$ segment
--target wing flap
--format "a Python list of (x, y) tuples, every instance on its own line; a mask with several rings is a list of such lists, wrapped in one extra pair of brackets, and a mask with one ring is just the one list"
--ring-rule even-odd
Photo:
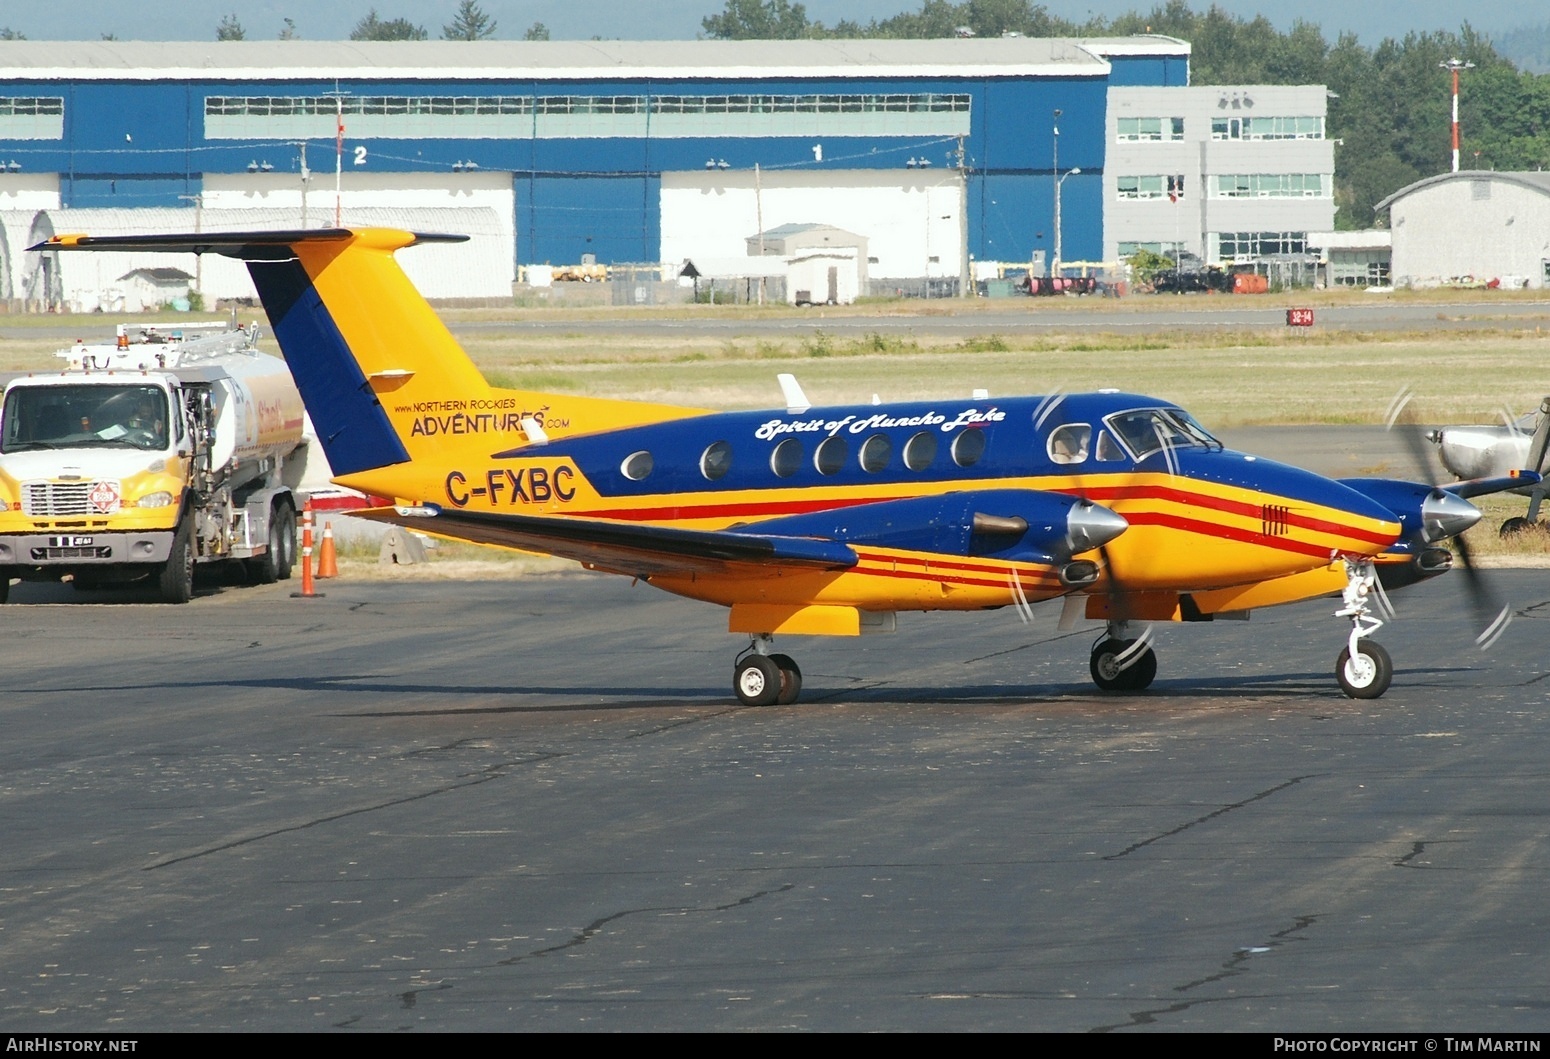
[(601, 520), (422, 509), (379, 508), (351, 513), (358, 517), (458, 540), (549, 554), (637, 577), (676, 574), (722, 573), (739, 566), (800, 568), (810, 570), (844, 570), (856, 564), (858, 555), (848, 546), (831, 540), (733, 531), (705, 531), (612, 522)]

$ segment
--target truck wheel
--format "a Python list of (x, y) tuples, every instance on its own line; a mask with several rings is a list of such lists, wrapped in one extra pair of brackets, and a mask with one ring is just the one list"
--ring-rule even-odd
[(271, 544), (278, 543), (276, 570), (278, 580), (290, 580), (295, 562), (297, 550), (297, 532), (296, 513), (289, 502), (277, 502), (275, 514), (271, 521), (272, 525), (279, 524), (279, 533), (276, 541), (272, 530)]
[(175, 534), (169, 558), (158, 575), (158, 588), (165, 602), (173, 604), (185, 604), (192, 598), (195, 558), (192, 537), (192, 517), (184, 517)]
[(249, 577), (258, 584), (269, 584), (290, 578), (294, 560), (296, 531), (294, 510), (285, 501), (276, 501), (271, 510), (270, 516), (267, 551), (262, 557), (248, 561)]

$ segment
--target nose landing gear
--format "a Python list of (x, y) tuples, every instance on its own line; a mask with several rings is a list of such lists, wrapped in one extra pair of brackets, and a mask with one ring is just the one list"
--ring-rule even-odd
[(1374, 597), (1384, 602), (1373, 563), (1366, 559), (1357, 560), (1347, 559), (1344, 564), (1348, 582), (1343, 594), (1343, 606), (1335, 615), (1350, 618), (1352, 626), (1347, 645), (1336, 660), (1335, 674), (1342, 691), (1350, 698), (1373, 699), (1381, 697), (1390, 687), (1393, 673), (1392, 659), (1381, 645), (1365, 640), (1385, 623), (1371, 613), (1371, 601)]

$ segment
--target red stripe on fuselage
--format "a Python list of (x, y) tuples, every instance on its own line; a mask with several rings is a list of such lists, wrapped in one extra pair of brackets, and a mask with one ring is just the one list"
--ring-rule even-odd
[[(1250, 519), (1263, 518), (1262, 505), (1160, 486), (1119, 486), (1115, 487), (1099, 487), (1087, 490), (1063, 488), (1054, 491), (1098, 502), (1110, 500), (1153, 499), (1164, 500), (1191, 506), (1200, 506)], [(1343, 536), (1377, 545), (1391, 544), (1395, 537), (1288, 511), (1286, 518), (1289, 525), (1317, 532)], [(1276, 500), (1289, 499), (1269, 494), (1260, 494)], [(1126, 518), (1135, 522), (1127, 513)]]
[[(613, 519), (619, 521), (687, 521), (717, 518), (756, 518), (834, 510), (938, 494), (910, 494), (901, 496), (764, 501), (724, 504), (681, 505), (569, 512), (574, 516)], [(1256, 520), (1263, 518), (1262, 505), (1167, 486), (1135, 485), (1084, 488), (1060, 487), (1046, 491), (1100, 502), (1116, 500), (1160, 500), (1208, 509)], [(1156, 513), (1131, 511), (1122, 513), (1131, 524), (1169, 525), (1210, 536), (1229, 539), (1308, 555), (1327, 556), (1330, 548), (1266, 535), (1259, 532)], [(1328, 520), (1287, 512), (1287, 525), (1382, 546), (1393, 543), (1395, 537)], [(986, 489), (1009, 487), (987, 481), (977, 484)], [(1260, 494), (1268, 500), (1288, 500), (1275, 494)]]
[(1322, 559), (1329, 559), (1337, 550), (1330, 547), (1281, 537), (1267, 537), (1255, 530), (1244, 529), (1157, 512), (1128, 512), (1125, 516), (1132, 526), (1143, 525), (1161, 526), (1193, 533), (1214, 539), (1224, 539)]

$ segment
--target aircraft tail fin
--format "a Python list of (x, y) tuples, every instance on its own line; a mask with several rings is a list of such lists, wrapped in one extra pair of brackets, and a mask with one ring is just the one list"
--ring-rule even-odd
[(189, 253), (216, 253), (245, 261), (336, 477), (367, 491), (405, 496), (377, 471), (429, 458), (478, 457), (563, 436), (700, 414), (698, 409), (491, 387), (393, 258), (395, 251), (421, 243), (462, 241), (467, 237), (366, 228), (98, 237), (62, 234), (32, 250), (154, 250)]

